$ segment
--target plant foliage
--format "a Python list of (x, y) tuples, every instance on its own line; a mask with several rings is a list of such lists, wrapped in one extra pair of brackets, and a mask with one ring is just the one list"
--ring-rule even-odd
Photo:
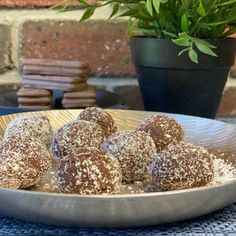
[[(198, 53), (201, 52), (213, 56), (217, 56), (214, 52), (214, 45), (208, 43), (205, 39), (210, 39), (223, 38), (236, 33), (236, 0), (101, 0), (96, 3), (91, 4), (85, 0), (77, 0), (85, 10), (85, 11), (80, 20), (81, 22), (89, 19), (94, 13), (97, 8), (107, 5), (111, 5), (112, 7), (109, 19), (115, 17), (129, 17), (128, 29), (127, 31), (130, 36), (139, 34), (143, 34), (148, 37), (165, 38), (170, 38), (176, 44), (183, 47), (183, 50), (178, 54), (188, 53), (190, 59), (196, 63), (198, 62)], [(68, 5), (72, 0), (64, 0), (63, 3)]]

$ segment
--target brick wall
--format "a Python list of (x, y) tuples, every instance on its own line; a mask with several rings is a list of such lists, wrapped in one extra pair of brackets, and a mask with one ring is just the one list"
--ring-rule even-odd
[[(231, 76), (235, 78), (236, 78), (236, 55), (235, 58), (235, 62), (231, 69)], [(236, 38), (236, 34), (234, 34), (233, 37)]]
[(4, 71), (8, 69), (12, 66), (11, 59), (11, 54), (10, 49), (11, 51), (11, 25), (9, 24), (4, 22), (0, 22), (0, 71)]
[(35, 21), (27, 20), (21, 23), (20, 28), (20, 56), (27, 58), (47, 58), (71, 60), (79, 60), (86, 61), (90, 64), (93, 75), (100, 76), (125, 76), (133, 74), (133, 66), (128, 62), (129, 58), (129, 54), (128, 39), (125, 33), (126, 23), (122, 22), (112, 22), (108, 23), (101, 20), (95, 20), (80, 24), (73, 20), (64, 21), (58, 20), (43, 20)]
[[(110, 11), (109, 7), (97, 11), (92, 20), (83, 24), (79, 24), (78, 20), (82, 14), (82, 11), (76, 11), (65, 13), (60, 13), (46, 8), (56, 3), (60, 0), (0, 0), (0, 84), (19, 83), (20, 77), (18, 72), (21, 68), (20, 58), (24, 57), (28, 58), (32, 57), (43, 58), (72, 59), (85, 60), (90, 64), (93, 77), (114, 77), (117, 85), (120, 77), (134, 78), (135, 74), (133, 66), (130, 61), (129, 42), (125, 32), (126, 28), (126, 22), (122, 21), (112, 21), (108, 23), (106, 20)], [(233, 108), (229, 105), (220, 108), (222, 113), (227, 113), (224, 107), (229, 107), (235, 113), (236, 107), (235, 103)], [(236, 63), (232, 71), (232, 75), (236, 74)], [(111, 80), (105, 78), (104, 83), (107, 85)], [(233, 93), (231, 88), (230, 92), (224, 92), (228, 96)], [(134, 88), (134, 92), (137, 97), (138, 90)], [(124, 88), (116, 91), (129, 91)], [(227, 104), (228, 99), (223, 104)], [(131, 92), (128, 96), (132, 96)]]
[[(0, 3), (0, 7), (3, 8), (46, 8), (54, 5), (58, 3), (62, 2), (62, 0), (1, 0)], [(73, 4), (77, 5), (78, 3), (78, 1), (77, 0), (71, 0), (71, 4)], [(96, 0), (87, 0), (87, 2), (94, 2), (98, 0)], [(74, 1), (74, 3), (72, 2)]]
[[(103, 11), (98, 12), (92, 20), (83, 24), (79, 24), (78, 20), (82, 12), (78, 13), (79, 12), (59, 13), (56, 11), (45, 9), (17, 9), (0, 9), (0, 72), (9, 72), (9, 69), (20, 69), (20, 58), (41, 58), (64, 59), (80, 60), (87, 61), (91, 67), (93, 76), (109, 77), (112, 76), (117, 77), (134, 76), (134, 68), (130, 61), (129, 48), (129, 42), (125, 32), (126, 28), (126, 22), (118, 21), (113, 21), (109, 22), (105, 21), (106, 16)], [(13, 2), (18, 3), (20, 7), (30, 1), (5, 1), (10, 7)], [(4, 76), (0, 74), (0, 83), (4, 80)], [(40, 4), (44, 1), (39, 1), (37, 4)], [(43, 2), (49, 4), (50, 1)]]
[(1, 0), (0, 5), (0, 7), (12, 8), (19, 7), (24, 7), (28, 8), (37, 7), (48, 7), (61, 1), (57, 0)]

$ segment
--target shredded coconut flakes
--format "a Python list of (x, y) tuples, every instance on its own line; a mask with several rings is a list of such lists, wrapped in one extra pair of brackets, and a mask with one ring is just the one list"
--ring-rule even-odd
[(235, 179), (236, 179), (236, 168), (231, 165), (232, 164), (227, 164), (223, 159), (219, 159), (217, 158), (213, 160), (214, 171), (214, 175), (213, 180), (209, 185), (221, 184), (232, 180)]

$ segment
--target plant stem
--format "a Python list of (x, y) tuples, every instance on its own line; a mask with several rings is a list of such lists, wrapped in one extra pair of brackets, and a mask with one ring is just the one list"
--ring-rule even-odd
[(165, 36), (162, 31), (161, 27), (158, 21), (154, 21), (154, 24), (157, 30), (156, 31), (158, 39), (159, 38), (165, 38)]

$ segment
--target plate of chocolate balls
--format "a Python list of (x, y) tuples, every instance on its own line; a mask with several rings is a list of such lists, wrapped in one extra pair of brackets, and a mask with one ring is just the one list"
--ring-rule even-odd
[(191, 116), (163, 113), (121, 110), (106, 110), (96, 107), (89, 107), (83, 110), (56, 110), (14, 114), (0, 117), (0, 214), (34, 222), (71, 227), (124, 227), (145, 226), (184, 220), (203, 215), (222, 208), (236, 201), (236, 126), (219, 121)]

